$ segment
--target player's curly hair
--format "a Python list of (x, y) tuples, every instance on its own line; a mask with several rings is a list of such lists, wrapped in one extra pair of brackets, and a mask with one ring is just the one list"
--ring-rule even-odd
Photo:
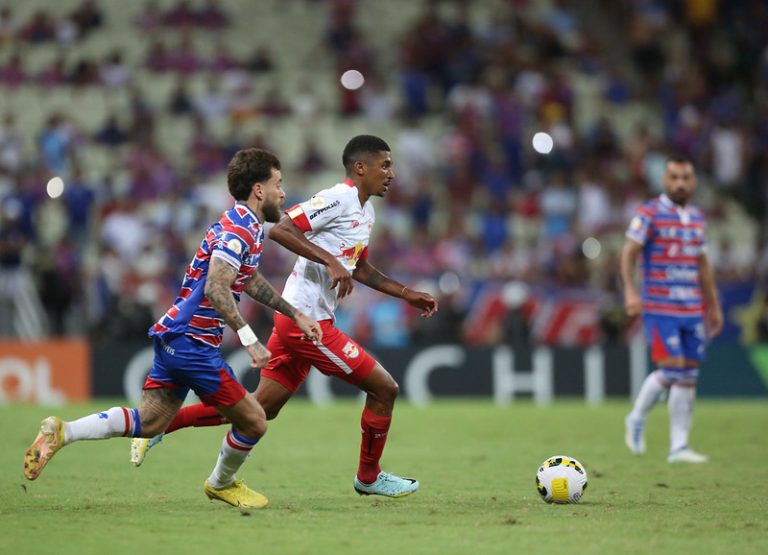
[(388, 144), (382, 139), (376, 136), (370, 135), (359, 135), (352, 138), (345, 147), (342, 156), (342, 162), (345, 168), (349, 170), (352, 164), (359, 159), (361, 155), (366, 155), (375, 154), (383, 151), (390, 152), (391, 150)]
[(243, 201), (248, 199), (254, 183), (260, 182), (265, 183), (272, 175), (272, 169), (281, 170), (281, 164), (277, 156), (266, 150), (254, 148), (249, 148), (238, 151), (233, 157), (228, 166), (227, 177), (228, 188), (231, 195), (237, 200)]

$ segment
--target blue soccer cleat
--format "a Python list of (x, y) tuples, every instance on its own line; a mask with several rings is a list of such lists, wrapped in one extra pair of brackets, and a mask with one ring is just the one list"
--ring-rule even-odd
[(375, 481), (371, 484), (365, 484), (355, 477), (354, 482), (354, 489), (360, 495), (379, 495), (397, 498), (409, 495), (417, 490), (419, 486), (419, 481), (409, 478), (402, 478), (386, 472), (381, 471)]

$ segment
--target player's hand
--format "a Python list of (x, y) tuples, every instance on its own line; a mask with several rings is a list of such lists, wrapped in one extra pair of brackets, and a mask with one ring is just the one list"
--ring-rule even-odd
[(327, 266), (327, 270), (331, 279), (331, 284), (330, 288), (332, 289), (338, 286), (338, 290), (337, 295), (339, 299), (343, 298), (352, 292), (353, 286), (352, 275), (338, 260), (334, 259), (332, 263)]
[(626, 289), (624, 295), (624, 305), (626, 313), (629, 317), (633, 317), (637, 316), (641, 313), (642, 305), (641, 299), (639, 294), (633, 289)]
[(301, 312), (297, 312), (294, 320), (296, 324), (302, 331), (307, 339), (318, 342), (322, 340), (323, 334), (320, 324)]
[(712, 338), (718, 335), (722, 331), (724, 322), (723, 314), (721, 308), (718, 306), (709, 306), (706, 311), (705, 317), (705, 321), (708, 337)]
[(244, 347), (251, 357), (252, 360), (251, 365), (252, 368), (262, 368), (267, 366), (271, 357), (271, 353), (264, 345), (257, 341), (256, 343)]
[(432, 317), (438, 310), (438, 302), (428, 293), (406, 289), (403, 298), (407, 303), (414, 307), (422, 310), (421, 317)]

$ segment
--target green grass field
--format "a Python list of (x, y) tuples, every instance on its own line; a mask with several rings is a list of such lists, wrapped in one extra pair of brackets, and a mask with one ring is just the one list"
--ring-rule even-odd
[[(444, 401), (423, 409), (399, 404), (383, 461), (384, 469), (420, 478), (422, 487), (415, 495), (401, 499), (358, 497), (351, 486), (357, 460), (360, 406), (351, 402), (320, 409), (297, 399), (289, 404), (239, 474), (271, 499), (267, 509), (246, 514), (225, 504), (208, 502), (201, 487), (214, 463), (225, 428), (188, 429), (169, 435), (138, 470), (128, 463), (128, 439), (77, 443), (60, 452), (37, 481), (24, 483), (21, 458), (47, 409), (33, 406), (0, 406), (3, 447), (0, 453), (0, 554), (114, 554), (195, 553), (322, 554), (531, 554), (560, 552), (613, 554), (676, 553), (768, 553), (768, 409), (766, 402), (698, 402), (693, 437), (695, 448), (712, 456), (706, 465), (670, 465), (665, 462), (668, 433), (666, 408), (658, 406), (649, 419), (648, 454), (641, 458), (630, 455), (623, 444), (623, 416), (629, 406), (627, 401), (590, 409), (581, 402), (561, 402), (547, 409), (523, 403), (503, 408), (484, 402)], [(555, 453), (579, 458), (589, 472), (589, 489), (579, 505), (547, 505), (539, 499), (533, 480), (539, 463)], [(108, 402), (61, 408), (55, 412), (68, 419), (117, 404)]]

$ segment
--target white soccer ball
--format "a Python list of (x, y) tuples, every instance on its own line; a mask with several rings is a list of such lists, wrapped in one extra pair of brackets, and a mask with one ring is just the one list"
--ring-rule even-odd
[(536, 487), (543, 500), (548, 503), (556, 503), (560, 504), (575, 503), (580, 501), (588, 485), (587, 472), (583, 465), (572, 457), (558, 455), (546, 459), (540, 466), (536, 475)]

